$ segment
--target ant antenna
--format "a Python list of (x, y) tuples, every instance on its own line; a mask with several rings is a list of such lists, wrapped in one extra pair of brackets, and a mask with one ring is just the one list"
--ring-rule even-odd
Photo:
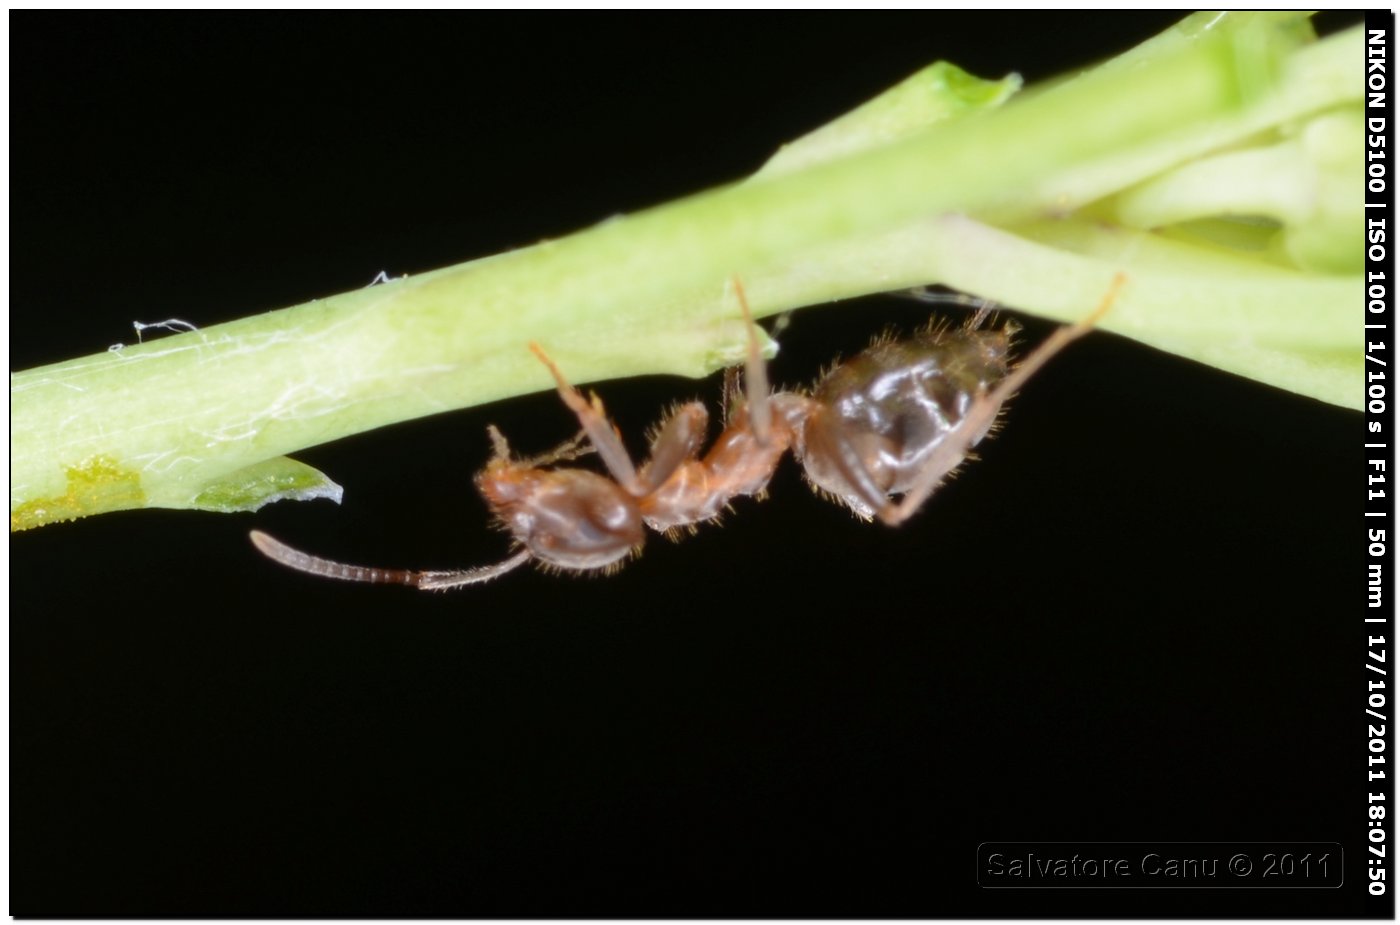
[(291, 569), (322, 577), (354, 582), (392, 584), (400, 584), (424, 590), (443, 590), (490, 581), (520, 566), (531, 558), (529, 550), (522, 550), (500, 563), (470, 569), (450, 571), (415, 571), (371, 568), (340, 563), (303, 552), (287, 545), (266, 533), (255, 530), (250, 532), (250, 539), (258, 550), (267, 557)]

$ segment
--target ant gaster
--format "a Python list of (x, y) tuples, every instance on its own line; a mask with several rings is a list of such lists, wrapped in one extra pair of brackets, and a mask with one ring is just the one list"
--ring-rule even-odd
[[(642, 548), (646, 527), (669, 534), (717, 518), (735, 497), (762, 494), (783, 454), (791, 448), (813, 486), (849, 506), (859, 516), (897, 525), (912, 515), (991, 429), (1004, 402), (1054, 355), (1090, 330), (1111, 305), (1124, 279), (1119, 275), (1095, 312), (1075, 325), (1061, 328), (1015, 367), (1008, 366), (1011, 328), (979, 329), (988, 312), (980, 310), (963, 329), (931, 328), (906, 341), (882, 340), (826, 373), (809, 396), (786, 392), (770, 393), (743, 288), (737, 277), (732, 281), (750, 334), (744, 393), (731, 402), (725, 428), (706, 455), (700, 456), (709, 416), (700, 402), (682, 404), (657, 430), (647, 462), (637, 470), (596, 395), (590, 401), (573, 388), (539, 344), (529, 346), (552, 374), (560, 396), (582, 425), (581, 435), (540, 457), (513, 460), (505, 438), (493, 425), (489, 430), (495, 453), (475, 482), (495, 517), (512, 535), (519, 548), (510, 558), (490, 566), (450, 571), (388, 570), (341, 564), (296, 550), (257, 530), (250, 535), (259, 551), (286, 566), (316, 575), (352, 581), (403, 584), (427, 590), (442, 590), (489, 581), (530, 561), (567, 571), (612, 570)], [(596, 451), (609, 474), (552, 465)]]
[(997, 329), (980, 328), (989, 311), (982, 307), (962, 329), (953, 330), (935, 323), (907, 340), (882, 339), (849, 360), (833, 367), (816, 385), (795, 453), (813, 487), (850, 507), (858, 516), (896, 526), (911, 517), (989, 432), (1006, 401), (1055, 354), (1090, 330), (1111, 306), (1126, 278), (1118, 274), (1093, 314), (1073, 325), (1059, 328), (1016, 367), (1008, 367), (1011, 338), (1018, 328), (1010, 324)]

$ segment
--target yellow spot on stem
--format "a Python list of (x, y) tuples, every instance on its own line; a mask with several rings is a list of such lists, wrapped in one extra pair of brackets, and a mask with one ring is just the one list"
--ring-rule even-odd
[(109, 511), (128, 509), (144, 506), (146, 498), (138, 472), (122, 467), (110, 457), (99, 455), (66, 469), (67, 485), (65, 493), (58, 496), (31, 500), (14, 507), (11, 512), (11, 531), (15, 532), (51, 523), (73, 520), (88, 515)]

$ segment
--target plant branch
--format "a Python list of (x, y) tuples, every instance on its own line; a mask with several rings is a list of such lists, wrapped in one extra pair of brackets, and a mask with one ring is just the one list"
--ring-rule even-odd
[[(1195, 17), (1118, 59), (1052, 86), (1013, 97), (1019, 80), (981, 81), (945, 64), (934, 65), (862, 108), (787, 147), (750, 180), (595, 226), (564, 239), (137, 346), (12, 374), (11, 530), (139, 506), (246, 511), (283, 497), (340, 497), (337, 485), (284, 454), (383, 425), (551, 387), (549, 376), (524, 346), (538, 340), (578, 382), (657, 372), (699, 376), (742, 358), (745, 331), (725, 281), (742, 276), (757, 315), (873, 292), (941, 282), (1058, 320), (1074, 320), (1090, 310), (1120, 269), (1131, 279), (1105, 326), (1154, 345), (1335, 403), (1355, 405), (1355, 333), (1349, 304), (1360, 274), (1337, 239), (1361, 225), (1344, 223), (1353, 160), (1336, 156), (1347, 115), (1360, 99), (1350, 75), (1361, 38), (1359, 29), (1313, 43), (1307, 22), (1295, 16)], [(1284, 178), (1311, 170), (1324, 205), (1310, 210), (1256, 188), (1248, 195), (1265, 211), (1230, 245), (1185, 222), (1162, 230), (1161, 188), (1199, 204), (1228, 176), (1227, 149), (1288, 154)], [(1297, 125), (1313, 127), (1296, 144)]]

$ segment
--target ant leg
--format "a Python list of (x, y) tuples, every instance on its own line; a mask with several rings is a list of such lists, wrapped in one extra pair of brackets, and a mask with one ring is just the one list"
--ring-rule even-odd
[(864, 510), (857, 508), (848, 497), (841, 497), (858, 515), (867, 519), (888, 506), (888, 494), (875, 481), (865, 461), (856, 447), (849, 438), (839, 427), (831, 428), (820, 426), (821, 413), (820, 409), (813, 412), (806, 429), (808, 455), (831, 460), (846, 486), (864, 506)]
[(641, 470), (640, 481), (645, 493), (649, 494), (659, 488), (685, 463), (698, 457), (708, 426), (708, 412), (700, 402), (689, 402), (679, 408), (662, 424), (651, 444), (650, 457)]
[[(1004, 403), (1055, 355), (1071, 343), (1090, 332), (1111, 308), (1128, 277), (1119, 271), (1114, 277), (1106, 294), (1093, 312), (1073, 325), (1059, 328), (988, 393), (972, 405), (967, 415), (958, 425), (959, 436), (984, 434), (991, 426)], [(970, 442), (952, 440), (951, 435), (931, 453), (920, 478), (903, 497), (898, 505), (884, 504), (878, 515), (885, 524), (895, 526), (912, 516), (942, 482), (945, 476), (957, 466), (970, 448)]]
[(493, 424), (487, 424), (488, 435), (492, 443), (493, 449), (493, 459), (501, 461), (509, 461), (511, 455), (509, 446), (505, 437), (497, 427)]
[(381, 569), (343, 564), (309, 554), (291, 547), (263, 532), (255, 530), (250, 532), (250, 539), (261, 553), (284, 566), (313, 575), (353, 582), (400, 584), (424, 590), (442, 590), (489, 581), (519, 567), (531, 558), (529, 550), (522, 550), (501, 563), (471, 569), (452, 571), (420, 571)]
[(727, 367), (723, 372), (720, 407), (723, 413), (723, 422), (727, 427), (739, 406), (744, 399), (744, 394), (740, 376), (735, 367)]
[(769, 398), (769, 384), (766, 372), (766, 363), (762, 357), (756, 332), (757, 327), (750, 310), (743, 285), (738, 276), (733, 276), (732, 283), (746, 324), (748, 347), (745, 369), (745, 394), (749, 411), (750, 427), (759, 444), (764, 446), (768, 444), (772, 428), (772, 410)]
[(556, 382), (558, 392), (567, 407), (576, 414), (584, 431), (613, 477), (630, 494), (638, 498), (645, 494), (630, 456), (604, 412), (601, 401), (595, 396), (590, 404), (566, 379), (553, 361), (538, 344), (532, 342), (528, 346), (549, 370)]
[(535, 456), (512, 461), (510, 451), (504, 435), (493, 425), (488, 425), (488, 433), (493, 445), (493, 459), (510, 462), (521, 468), (536, 468), (560, 462), (570, 461), (594, 452), (591, 446), (584, 445), (587, 437), (586, 432), (581, 431), (572, 438), (549, 450)]

